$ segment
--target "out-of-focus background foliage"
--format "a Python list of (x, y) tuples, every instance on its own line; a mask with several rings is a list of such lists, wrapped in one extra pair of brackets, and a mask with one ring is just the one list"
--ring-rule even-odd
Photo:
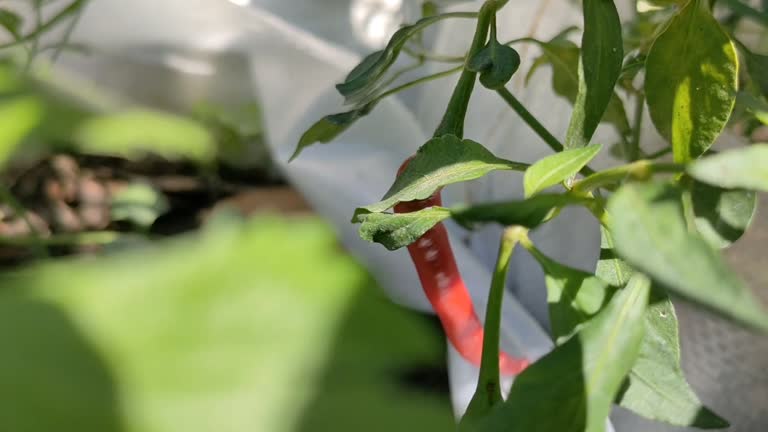
[[(3, 48), (0, 52), (0, 402), (0, 431), (28, 432), (247, 431), (337, 431), (450, 430), (454, 425), (448, 398), (444, 343), (438, 326), (432, 320), (392, 305), (364, 270), (338, 246), (333, 230), (313, 215), (300, 195), (286, 184), (270, 162), (263, 140), (258, 100), (241, 99), (230, 102), (164, 86), (182, 77), (156, 82), (167, 70), (141, 76), (116, 88), (53, 68), (52, 61), (65, 52), (98, 62), (115, 53), (92, 53), (85, 47), (68, 44), (66, 36), (86, 1), (31, 1), (0, 3)], [(25, 36), (51, 21), (63, 39)]]

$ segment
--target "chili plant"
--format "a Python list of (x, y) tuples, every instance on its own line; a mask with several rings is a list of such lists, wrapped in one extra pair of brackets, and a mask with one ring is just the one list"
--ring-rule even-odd
[[(729, 423), (702, 404), (681, 372), (678, 323), (670, 296), (692, 301), (752, 329), (768, 331), (768, 315), (738, 276), (726, 266), (719, 251), (740, 237), (749, 225), (756, 209), (756, 191), (768, 191), (768, 144), (753, 144), (715, 154), (710, 148), (730, 121), (753, 128), (766, 121), (768, 56), (756, 54), (734, 36), (735, 23), (743, 16), (765, 25), (767, 14), (738, 2), (723, 2), (729, 11), (720, 22), (713, 15), (714, 0), (679, 0), (644, 2), (651, 7), (624, 27), (612, 0), (584, 0), (581, 46), (568, 40), (574, 29), (566, 29), (549, 42), (526, 37), (507, 43), (498, 41), (496, 16), (507, 0), (486, 0), (479, 11), (441, 13), (432, 2), (426, 2), (422, 19), (397, 31), (384, 49), (369, 55), (336, 87), (352, 109), (319, 119), (300, 139), (294, 157), (311, 144), (329, 142), (371, 111), (381, 99), (418, 84), (454, 73), (461, 73), (436, 133), (403, 166), (381, 201), (355, 210), (351, 222), (360, 224), (360, 237), (392, 249), (408, 247), (426, 294), (442, 322), (449, 340), (463, 357), (481, 367), (477, 390), (460, 425), (473, 430), (602, 431), (613, 403), (653, 420), (705, 429), (725, 428)], [(557, 347), (530, 365), (528, 359), (516, 359), (499, 351), (500, 308), (508, 262), (517, 244), (533, 254), (545, 273), (552, 337)], [(555, 153), (531, 164), (499, 158), (481, 144), (463, 137), (465, 115), (477, 81), (503, 99)], [(487, 223), (504, 225), (483, 329), (456, 267), (442, 222), (450, 218), (470, 230)], [(570, 268), (546, 256), (529, 237), (529, 232), (552, 220), (567, 206), (584, 206), (603, 227), (600, 257), (593, 274)], [(528, 78), (542, 64), (553, 63), (553, 90), (570, 101), (573, 107), (568, 130), (562, 140), (550, 133), (506, 86), (521, 64), (515, 44), (535, 44), (544, 53), (528, 73)], [(502, 171), (523, 171), (524, 199), (443, 208), (440, 198), (441, 188)], [(424, 52), (421, 34), (428, 27), (447, 19), (476, 19), (476, 29), (465, 57), (455, 58)], [(587, 165), (604, 149), (592, 139), (601, 121), (618, 129), (622, 141), (611, 150), (626, 162), (598, 172)], [(457, 62), (458, 66), (393, 87), (402, 72), (393, 67), (402, 53), (423, 61)], [(656, 129), (668, 144), (664, 150), (649, 154), (640, 145), (641, 123), (646, 106)], [(501, 395), (499, 374), (518, 374), (505, 401)], [(624, 102), (634, 102), (633, 123), (628, 120)]]

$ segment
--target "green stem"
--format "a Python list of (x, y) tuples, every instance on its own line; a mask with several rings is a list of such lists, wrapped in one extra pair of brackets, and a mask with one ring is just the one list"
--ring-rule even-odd
[(477, 389), (469, 405), (467, 412), (472, 417), (480, 416), (502, 400), (500, 384), (499, 356), (500, 352), (499, 344), (501, 319), (501, 311), (509, 263), (516, 244), (523, 238), (527, 237), (527, 229), (519, 226), (512, 226), (505, 229), (502, 235), (496, 264), (491, 284), (486, 311), (484, 326), (483, 347)]
[(413, 81), (408, 82), (401, 85), (393, 88), (381, 94), (375, 98), (375, 103), (386, 97), (399, 92), (432, 80), (433, 80), (448, 76), (460, 71), (465, 67), (463, 65), (419, 78)]
[[(460, 138), (463, 137), (464, 122), (470, 99), (475, 84), (477, 73), (470, 70), (466, 66), (465, 61), (464, 69), (452, 95), (445, 113), (439, 125), (435, 131), (434, 137), (439, 137), (448, 134), (452, 134)], [(495, 0), (488, 0), (483, 5), (478, 15), (478, 19), (475, 34), (467, 56), (467, 62), (478, 52), (484, 47), (487, 39), (490, 21), (495, 14), (496, 8), (496, 4)]]
[(640, 93), (635, 96), (635, 110), (634, 114), (632, 135), (627, 149), (625, 149), (625, 156), (629, 162), (635, 161), (639, 158), (640, 150), (640, 140), (642, 125), (645, 102), (645, 98), (644, 94)]
[(678, 174), (684, 172), (685, 165), (673, 163), (658, 162), (647, 160), (639, 160), (632, 163), (612, 168), (592, 174), (586, 178), (575, 183), (572, 189), (574, 193), (586, 193), (603, 186), (615, 184), (629, 178), (640, 180), (649, 179), (653, 174), (660, 173), (673, 173)]
[[(508, 104), (549, 147), (556, 152), (561, 152), (564, 148), (562, 143), (549, 132), (524, 106), (506, 87), (497, 90), (497, 92)], [(586, 176), (594, 174), (596, 172), (586, 165), (580, 172)]]

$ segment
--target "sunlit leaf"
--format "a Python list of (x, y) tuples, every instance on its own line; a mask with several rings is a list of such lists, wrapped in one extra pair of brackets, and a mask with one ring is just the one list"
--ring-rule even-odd
[(703, 182), (724, 188), (739, 188), (768, 191), (768, 144), (755, 144), (747, 147), (723, 152), (713, 156), (706, 157), (695, 162), (688, 168), (688, 173), (695, 178)]
[(665, 183), (652, 182), (643, 184), (628, 184), (619, 189), (609, 200), (608, 210), (611, 215), (611, 226), (617, 253), (634, 267), (649, 275), (656, 281), (677, 294), (706, 306), (722, 314), (752, 327), (768, 330), (768, 312), (762, 309), (747, 287), (726, 265), (718, 252), (696, 233), (689, 230), (683, 213), (682, 190)]
[(380, 212), (392, 207), (399, 202), (426, 199), (439, 189), (450, 184), (477, 179), (493, 171), (500, 170), (524, 170), (528, 165), (498, 158), (480, 144), (467, 139), (462, 140), (451, 134), (429, 140), (422, 146), (403, 172), (398, 177), (380, 202), (356, 210), (353, 221), (359, 220), (359, 214)]
[(691, 196), (696, 226), (703, 238), (716, 248), (723, 248), (727, 247), (739, 239), (750, 225), (757, 209), (757, 197), (755, 192), (746, 190), (723, 189), (694, 181), (691, 192)]
[(578, 91), (565, 142), (565, 148), (579, 148), (588, 144), (614, 96), (614, 87), (622, 71), (623, 55), (622, 29), (618, 13), (612, 0), (583, 0), (584, 18), (584, 31), (582, 41), (581, 56), (578, 68)]
[(594, 158), (600, 151), (603, 146), (596, 144), (585, 147), (567, 150), (542, 158), (526, 170), (524, 177), (524, 184), (525, 196), (529, 197), (538, 193), (547, 188), (557, 184), (576, 174)]
[(117, 155), (129, 158), (141, 157), (147, 154), (155, 154), (171, 159), (186, 158), (200, 162), (211, 162), (214, 158), (217, 150), (211, 133), (197, 122), (175, 115), (158, 111), (144, 110), (132, 110), (111, 114), (98, 115), (87, 119), (79, 126), (75, 135), (75, 140), (79, 149), (87, 153)]
[(0, 99), (0, 167), (4, 166), (23, 139), (38, 125), (42, 118), (44, 108), (40, 101), (34, 96), (23, 96), (10, 99)]
[(445, 219), (449, 218), (451, 214), (449, 209), (437, 207), (433, 207), (414, 212), (398, 214), (382, 213), (373, 213), (361, 215), (361, 225), (359, 232), (361, 238), (368, 241), (383, 244), (388, 250), (395, 250), (409, 245), (417, 240), (429, 230)]
[(613, 297), (606, 307), (567, 341), (529, 367), (516, 378), (506, 402), (493, 412), (482, 424), (481, 431), (513, 430), (530, 431), (585, 432), (601, 432), (605, 430), (606, 419), (610, 411), (615, 396), (638, 355), (644, 331), (643, 319), (649, 296), (649, 281), (637, 274), (626, 288)]
[(727, 122), (734, 105), (737, 86), (738, 64), (733, 43), (710, 13), (707, 0), (691, 0), (671, 21), (664, 32), (655, 41), (649, 53), (646, 63), (646, 78), (645, 87), (650, 114), (656, 127), (672, 144), (675, 162), (685, 163), (703, 154), (713, 143)]

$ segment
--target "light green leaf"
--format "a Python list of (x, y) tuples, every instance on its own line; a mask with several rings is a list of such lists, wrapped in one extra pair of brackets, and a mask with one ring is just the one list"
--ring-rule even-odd
[(498, 223), (505, 226), (512, 225), (518, 225), (532, 229), (553, 218), (561, 208), (573, 205), (586, 205), (590, 201), (586, 199), (571, 195), (543, 194), (519, 201), (484, 204), (462, 209), (452, 209), (452, 217), (459, 223), (470, 228), (477, 223)]
[(552, 335), (557, 344), (561, 344), (576, 331), (577, 327), (587, 321), (601, 310), (608, 302), (617, 290), (617, 287), (613, 286), (596, 276), (558, 263), (546, 256), (537, 249), (532, 247), (528, 249), (541, 266), (545, 274), (545, 280), (547, 288), (547, 298)]
[(509, 81), (520, 66), (520, 57), (516, 50), (506, 45), (502, 45), (497, 40), (492, 40), (470, 60), (467, 66), (469, 70), (480, 73), (480, 82), (484, 87), (495, 90), (501, 88)]
[(680, 351), (677, 319), (673, 305), (665, 293), (657, 289), (652, 289), (650, 304), (645, 314), (645, 334), (638, 358), (629, 374), (626, 386), (617, 399), (618, 404), (647, 418), (679, 426), (685, 426), (706, 429), (718, 429), (727, 427), (728, 423), (703, 405), (687, 383), (680, 365)]
[(596, 144), (585, 147), (566, 150), (546, 157), (538, 161), (526, 170), (524, 177), (524, 184), (525, 196), (529, 197), (538, 193), (547, 188), (557, 184), (576, 174), (594, 158), (600, 151), (603, 146)]
[(512, 430), (529, 431), (587, 432), (601, 432), (605, 430), (606, 419), (610, 411), (614, 398), (631, 367), (637, 358), (644, 332), (643, 319), (649, 296), (649, 281), (637, 274), (625, 289), (620, 291), (603, 310), (586, 324), (570, 339), (526, 369), (516, 378), (506, 402), (497, 409), (482, 423), (482, 431)]
[(694, 182), (692, 187), (691, 194), (696, 227), (703, 238), (716, 248), (724, 248), (729, 246), (740, 238), (750, 225), (757, 209), (757, 198), (756, 193), (752, 191), (733, 189), (723, 189), (698, 182)]
[(622, 29), (618, 13), (612, 0), (583, 0), (584, 18), (584, 29), (581, 54), (578, 71), (578, 91), (564, 146), (568, 149), (586, 146), (589, 142), (613, 98), (615, 85), (622, 71), (623, 57)]
[(703, 182), (724, 188), (739, 188), (768, 191), (768, 144), (754, 144), (744, 148), (726, 151), (713, 156), (706, 157), (695, 162), (689, 167), (688, 172), (691, 176)]
[(601, 247), (600, 254), (595, 273), (598, 277), (606, 281), (615, 286), (624, 286), (629, 280), (635, 271), (623, 260), (617, 256), (614, 247), (614, 241), (609, 231), (605, 227), (601, 226)]
[(608, 210), (611, 215), (611, 227), (617, 253), (634, 267), (650, 276), (665, 287), (684, 297), (697, 302), (733, 319), (756, 328), (768, 330), (768, 315), (741, 280), (726, 265), (718, 253), (698, 234), (689, 230), (683, 213), (682, 190), (665, 183), (653, 182), (642, 184), (628, 184), (619, 189), (609, 200)]
[(373, 213), (361, 215), (360, 219), (362, 223), (359, 232), (361, 238), (368, 241), (383, 244), (388, 250), (395, 250), (409, 245), (417, 240), (437, 224), (450, 217), (450, 209), (438, 207), (431, 207), (415, 212), (398, 214), (382, 213)]
[(351, 126), (356, 121), (360, 118), (366, 116), (374, 107), (376, 103), (370, 103), (359, 108), (346, 112), (329, 115), (325, 116), (310, 127), (301, 137), (294, 152), (288, 161), (294, 160), (306, 147), (318, 142), (323, 143), (327, 143), (333, 140)]
[(43, 115), (43, 107), (40, 101), (33, 96), (21, 96), (12, 99), (0, 98), (0, 167), (3, 167), (21, 142), (35, 127), (39, 125)]
[(363, 269), (339, 251), (333, 230), (316, 220), (287, 222), (272, 218), (242, 222), (229, 220), (210, 226), (202, 233), (124, 254), (40, 265), (0, 276), (0, 344), (6, 348), (0, 362), (1, 431), (118, 432), (209, 432), (213, 430), (289, 432), (300, 430), (362, 430), (373, 421), (384, 430), (404, 430), (413, 425), (424, 431), (445, 431), (453, 425), (447, 398), (415, 392), (401, 384), (415, 368), (437, 368), (442, 360), (441, 345), (428, 325), (382, 300)]
[(139, 109), (110, 114), (99, 115), (84, 120), (75, 133), (75, 140), (79, 150), (89, 153), (121, 156), (128, 158), (142, 157), (147, 154), (155, 154), (171, 159), (185, 158), (202, 163), (213, 161), (216, 154), (216, 147), (211, 133), (197, 122), (173, 114), (157, 111)]
[(714, 142), (727, 122), (733, 108), (737, 88), (738, 66), (734, 44), (712, 16), (706, 0), (691, 0), (670, 22), (666, 29), (653, 44), (646, 62), (646, 80), (645, 87), (650, 114), (656, 127), (672, 144), (675, 162), (685, 163), (703, 154)]
[(110, 204), (110, 219), (113, 221), (119, 221), (128, 222), (138, 227), (144, 228), (148, 228), (164, 213), (169, 209), (169, 204), (167, 198), (149, 184), (141, 182), (135, 182), (128, 185), (123, 189), (118, 191), (111, 197)]
[(405, 169), (398, 177), (380, 202), (356, 210), (352, 221), (358, 221), (360, 214), (380, 212), (390, 208), (399, 202), (427, 199), (439, 189), (450, 184), (477, 179), (493, 171), (500, 170), (525, 170), (529, 165), (498, 158), (480, 144), (467, 139), (462, 140), (451, 134), (429, 140), (421, 147)]

